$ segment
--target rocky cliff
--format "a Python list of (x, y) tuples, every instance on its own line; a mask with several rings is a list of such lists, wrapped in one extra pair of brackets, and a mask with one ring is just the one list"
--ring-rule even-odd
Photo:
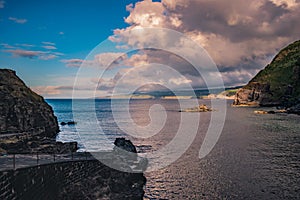
[(298, 112), (292, 108), (297, 108), (296, 105), (300, 103), (300, 41), (296, 41), (285, 48), (278, 53), (270, 64), (268, 65), (262, 70), (244, 87), (237, 91), (235, 98), (234, 105), (244, 105), (267, 106), (281, 106), (286, 108), (290, 108), (290, 112)]
[(46, 103), (42, 97), (35, 93), (27, 87), (21, 79), (17, 76), (15, 71), (7, 69), (0, 69), (0, 135), (11, 133), (21, 133), (28, 132), (32, 134), (36, 134), (43, 137), (47, 137), (51, 138), (55, 137), (59, 130), (57, 120), (55, 116), (51, 107)]

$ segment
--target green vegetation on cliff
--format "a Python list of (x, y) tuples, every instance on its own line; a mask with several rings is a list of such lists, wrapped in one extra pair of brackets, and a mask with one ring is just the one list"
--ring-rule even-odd
[[(270, 85), (270, 90), (272, 93), (272, 97), (274, 101), (279, 101), (283, 96), (288, 95), (292, 96), (293, 100), (300, 98), (300, 40), (291, 44), (279, 52), (275, 57), (272, 62), (268, 65), (255, 76), (249, 83), (257, 82), (261, 84), (266, 84)], [(249, 89), (250, 83), (245, 88)]]
[(286, 108), (290, 108), (290, 113), (300, 113), (300, 111), (296, 105), (300, 105), (300, 40), (289, 45), (278, 53), (270, 64), (268, 65), (262, 70), (245, 86), (237, 92), (235, 98), (234, 105), (244, 105), (277, 106), (282, 106)]

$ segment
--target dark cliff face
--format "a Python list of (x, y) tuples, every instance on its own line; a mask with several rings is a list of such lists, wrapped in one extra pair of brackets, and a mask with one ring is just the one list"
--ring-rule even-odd
[(262, 70), (245, 86), (236, 93), (236, 97), (233, 105), (249, 105), (272, 106), (282, 106), (288, 108), (300, 103), (300, 41), (296, 41), (285, 48), (278, 53), (270, 64), (268, 65)]
[(21, 79), (16, 75), (15, 71), (10, 70), (6, 69), (0, 69), (0, 134), (11, 133), (21, 133), (27, 132), (33, 134), (37, 134), (43, 137), (55, 137), (59, 130), (58, 126), (57, 119), (54, 115), (52, 108), (46, 103), (42, 97), (35, 93), (27, 87)]

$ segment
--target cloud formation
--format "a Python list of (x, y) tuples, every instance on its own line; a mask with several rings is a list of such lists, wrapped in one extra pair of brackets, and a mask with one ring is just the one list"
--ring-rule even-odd
[(56, 44), (52, 42), (46, 42), (45, 41), (41, 42), (44, 46), (45, 45), (55, 46)]
[(54, 46), (46, 45), (48, 46), (41, 46), (45, 49), (51, 50), (55, 50), (58, 49)]
[(31, 50), (17, 49), (7, 49), (2, 51), (10, 53), (15, 57), (21, 57), (25, 58), (34, 59), (36, 58), (42, 60), (49, 60), (57, 58), (57, 57), (62, 54), (54, 52), (36, 51)]
[[(300, 28), (298, 20), (300, 17), (300, 1), (290, 0), (255, 0), (251, 1), (243, 0), (211, 1), (205, 0), (162, 0), (162, 2), (153, 2), (150, 0), (146, 0), (128, 5), (127, 8), (130, 14), (125, 20), (130, 26), (123, 29), (116, 29), (114, 32), (115, 36), (110, 37), (110, 41), (138, 47), (148, 43), (159, 43), (163, 42), (172, 44), (178, 42), (165, 35), (145, 35), (133, 37), (129, 36), (128, 32), (133, 29), (146, 27), (169, 28), (183, 33), (191, 38), (206, 49), (217, 65), (227, 86), (244, 84), (250, 80), (258, 71), (264, 67), (281, 48), (298, 39), (300, 35)], [(163, 54), (154, 59), (153, 53), (147, 53), (147, 62), (155, 60), (160, 63), (169, 60), (169, 55)], [(175, 67), (178, 71), (189, 76), (198, 77), (185, 64), (179, 67)], [(145, 55), (140, 54), (132, 58), (140, 61), (144, 61)], [(174, 61), (168, 64), (176, 64)]]
[[(55, 44), (56, 43), (44, 42), (41, 43), (45, 45), (40, 47), (33, 44), (25, 44), (27, 43), (19, 44), (14, 44), (13, 46), (5, 43), (0, 44), (3, 48), (2, 52), (6, 52), (9, 53), (13, 56), (16, 57), (20, 57), (32, 59), (47, 60), (51, 60), (59, 57), (65, 54), (58, 52), (51, 51), (58, 49), (54, 46)], [(45, 51), (45, 49), (47, 50), (49, 51)]]
[(14, 17), (9, 17), (8, 19), (14, 22), (19, 24), (23, 24), (27, 22), (27, 19), (16, 18)]
[(36, 57), (40, 56), (45, 52), (39, 51), (33, 51), (18, 49), (14, 49), (16, 50), (5, 50), (5, 52), (7, 52), (11, 53), (15, 56), (28, 58), (32, 59)]
[(80, 66), (87, 67), (93, 67), (97, 69), (104, 69), (112, 67), (119, 66), (120, 62), (126, 58), (127, 57), (126, 54), (121, 53), (109, 52), (104, 52), (106, 53), (101, 53), (97, 54), (90, 60), (85, 60), (76, 58), (70, 59), (65, 59), (60, 61), (64, 63), (65, 63), (67, 67), (82, 67)]
[(65, 60), (61, 60), (61, 62), (66, 64), (67, 67), (80, 67), (81, 65), (84, 61), (83, 59), (63, 59)]

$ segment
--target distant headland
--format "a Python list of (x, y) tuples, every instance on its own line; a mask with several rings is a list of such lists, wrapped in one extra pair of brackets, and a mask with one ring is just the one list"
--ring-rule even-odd
[(270, 64), (269, 64), (262, 70), (245, 86), (237, 91), (234, 101), (233, 105), (238, 106), (251, 106), (274, 107), (282, 108), (286, 109), (288, 113), (300, 114), (300, 40), (289, 45), (283, 49), (278, 53)]

